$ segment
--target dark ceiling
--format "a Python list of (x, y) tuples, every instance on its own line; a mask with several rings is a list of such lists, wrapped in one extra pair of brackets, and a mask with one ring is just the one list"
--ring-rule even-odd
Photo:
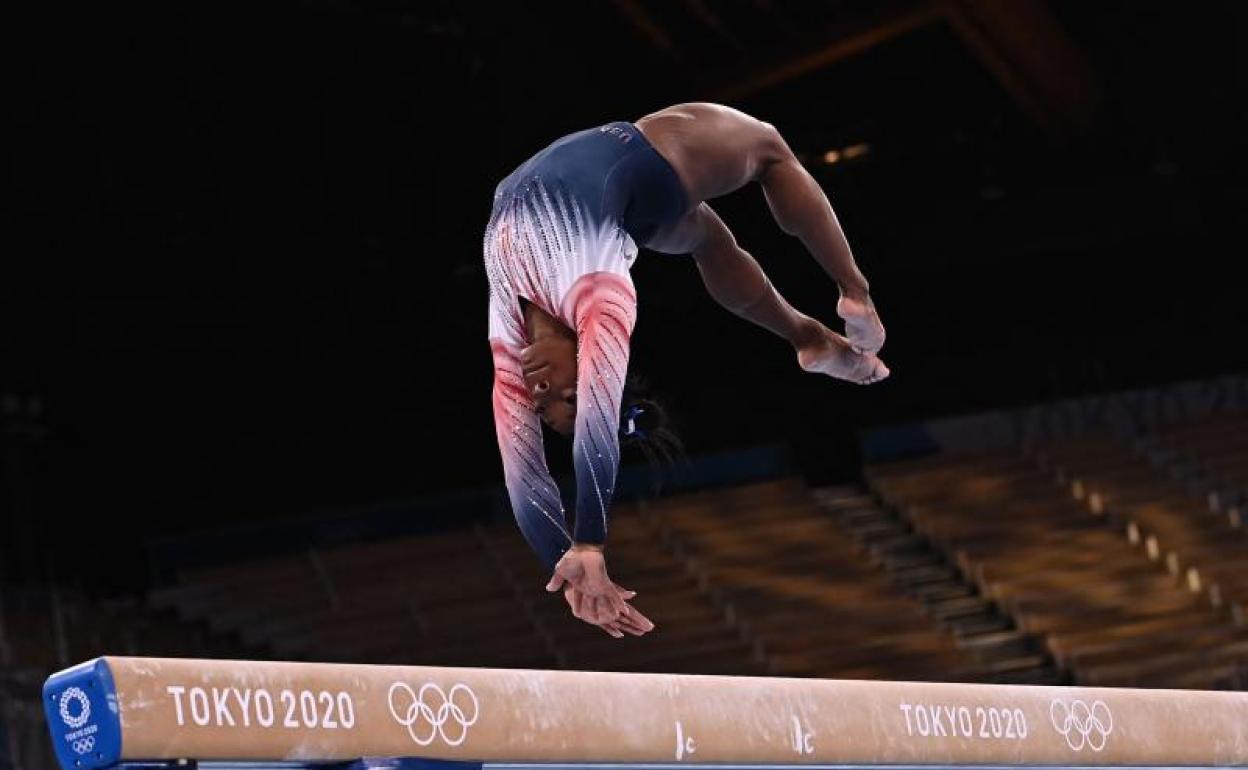
[[(0, 391), (40, 402), (38, 448), (9, 431), (35, 476), (21, 505), (48, 520), (95, 516), (85, 532), (126, 536), (499, 483), (491, 416), (480, 239), (494, 183), (529, 154), (563, 133), (686, 100), (721, 99), (778, 125), (825, 186), (870, 280), (889, 331), (890, 382), (866, 390), (802, 375), (781, 343), (714, 308), (687, 259), (644, 254), (635, 271), (642, 302), (633, 361), (671, 401), (692, 452), (771, 442), (787, 443), (815, 479), (854, 476), (854, 430), (869, 425), (1245, 368), (1243, 288), (1230, 280), (1245, 202), (1246, 4), (1056, 0), (989, 3), (738, 0), (605, 0), (533, 3), (304, 1), (296, 3), (21, 5), (7, 9), (3, 34), (11, 190), (0, 308)], [(799, 247), (776, 230), (757, 191), (745, 190), (715, 205), (796, 306), (831, 320), (836, 291)], [(824, 152), (861, 143), (869, 149), (855, 160), (823, 165)]]

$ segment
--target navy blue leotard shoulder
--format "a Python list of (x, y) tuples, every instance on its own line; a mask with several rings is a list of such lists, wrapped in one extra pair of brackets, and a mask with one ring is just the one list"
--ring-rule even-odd
[(620, 222), (638, 247), (643, 246), (659, 228), (677, 219), (688, 210), (688, 197), (674, 169), (633, 123), (618, 121), (565, 136), (534, 155), (499, 184), (495, 196), (496, 200), (506, 199), (520, 192), (528, 182), (536, 180), (559, 187), (597, 214), (601, 222), (614, 221)]

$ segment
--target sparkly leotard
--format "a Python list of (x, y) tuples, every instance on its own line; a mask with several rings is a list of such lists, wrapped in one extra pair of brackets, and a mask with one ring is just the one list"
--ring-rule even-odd
[[(489, 335), (495, 368), (493, 402), (497, 433), (511, 506), (523, 534), (547, 567), (551, 569), (572, 543), (604, 543), (619, 458), (620, 405), (629, 356), (629, 341), (636, 317), (636, 296), (629, 272), (638, 250), (660, 227), (680, 217), (687, 208), (686, 195), (673, 169), (631, 123), (616, 122), (563, 137), (527, 161), (498, 186), (483, 245), (489, 285)], [(578, 380), (573, 456), (577, 488), (575, 530), (570, 532), (558, 489), (546, 465), (540, 420), (522, 377), (518, 354), (527, 343), (520, 299), (525, 299), (564, 323), (577, 334)]]

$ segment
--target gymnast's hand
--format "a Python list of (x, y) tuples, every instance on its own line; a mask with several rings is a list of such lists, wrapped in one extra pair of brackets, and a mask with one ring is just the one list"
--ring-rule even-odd
[(654, 624), (626, 602), (637, 594), (614, 583), (607, 574), (605, 557), (599, 546), (577, 544), (559, 562), (546, 588), (549, 593), (562, 589), (574, 616), (589, 623), (600, 626), (608, 633), (618, 638), (627, 632), (638, 636), (653, 629)]
[[(575, 617), (600, 628), (609, 635), (618, 639), (625, 635), (642, 636), (655, 628), (654, 624), (636, 609), (626, 604), (625, 612), (615, 619), (601, 622), (594, 619), (595, 613), (587, 609), (595, 606), (590, 598), (571, 585), (564, 585), (564, 595)], [(606, 605), (598, 605), (597, 617), (609, 617), (611, 610), (604, 613), (601, 609)], [(633, 592), (625, 592), (624, 596), (629, 597), (634, 596)]]

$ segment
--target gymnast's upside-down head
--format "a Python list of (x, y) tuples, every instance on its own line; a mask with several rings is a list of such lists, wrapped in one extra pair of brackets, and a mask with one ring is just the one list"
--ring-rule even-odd
[(565, 327), (565, 333), (545, 335), (521, 350), (521, 364), (525, 384), (543, 422), (562, 435), (572, 435), (575, 426), (577, 390), (577, 343), (575, 334)]
[[(558, 433), (569, 437), (574, 434), (577, 411), (577, 341), (575, 333), (563, 326), (557, 334), (543, 335), (521, 350), (521, 366), (526, 387), (543, 422)], [(652, 397), (647, 382), (630, 372), (625, 383), (621, 407), (620, 430), (622, 446), (638, 449), (654, 469), (672, 465), (684, 454), (683, 445), (662, 402)]]

